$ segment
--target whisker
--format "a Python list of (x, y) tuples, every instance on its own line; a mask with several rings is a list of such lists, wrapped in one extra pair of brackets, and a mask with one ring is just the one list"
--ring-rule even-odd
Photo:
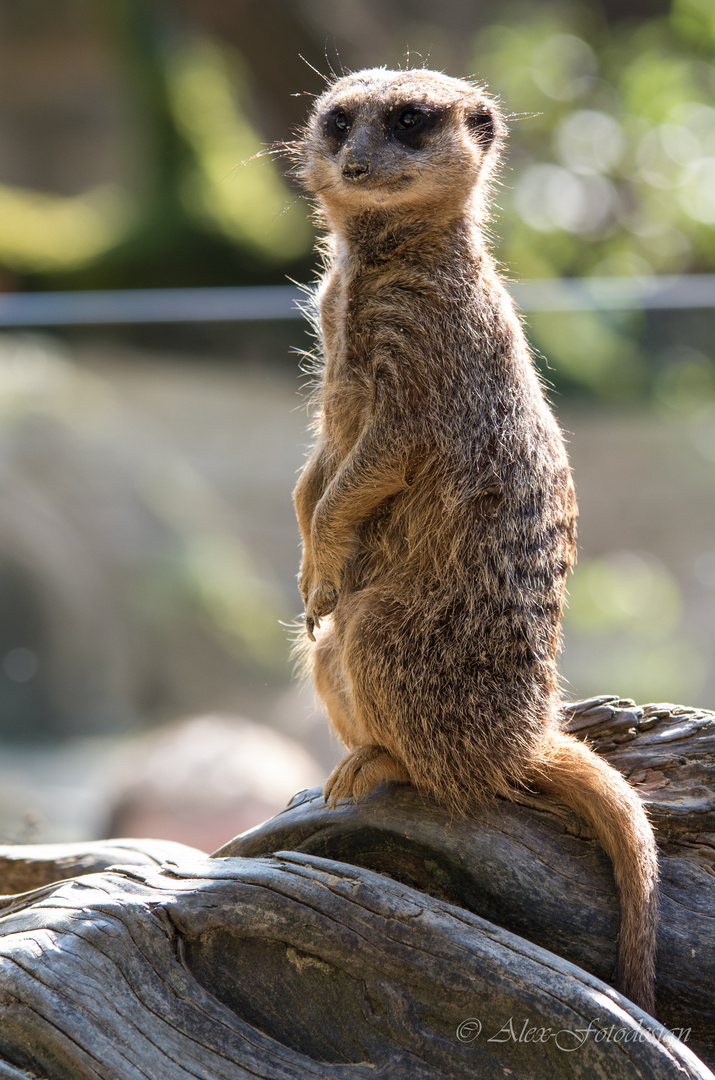
[(330, 83), (330, 79), (321, 72), (301, 54), (299, 53), (299, 58), (316, 74), (328, 85)]
[(333, 67), (328, 56), (327, 37), (326, 37), (324, 45), (324, 56), (328, 67), (335, 81), (338, 77)]

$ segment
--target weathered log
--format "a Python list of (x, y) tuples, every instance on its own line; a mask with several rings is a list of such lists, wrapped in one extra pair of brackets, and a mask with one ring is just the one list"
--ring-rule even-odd
[[(558, 805), (526, 795), (520, 804), (500, 801), (470, 820), (453, 818), (403, 785), (376, 791), (364, 802), (326, 810), (318, 792), (303, 793), (281, 814), (207, 858), (186, 847), (151, 841), (111, 841), (104, 845), (0, 850), (0, 889), (8, 893), (67, 875), (86, 875), (4, 899), (0, 935), (0, 1077), (70, 1078), (307, 1077), (418, 1077), (504, 1076), (532, 1077), (713, 1076), (665, 1028), (680, 1029), (700, 1056), (715, 1061), (715, 1013), (710, 986), (715, 968), (714, 805), (715, 715), (603, 698), (569, 707), (568, 724), (627, 774), (647, 801), (663, 845), (657, 1024), (599, 980), (611, 977), (619, 918), (609, 862), (581, 821)], [(116, 859), (136, 865), (88, 874)]]
[(19, 900), (0, 920), (0, 1053), (7, 1066), (53, 1080), (135, 1080), (148, 1077), (164, 1080), (335, 1077), (445, 1078), (462, 1076), (540, 1078), (655, 1078), (712, 1076), (687, 1049), (650, 1018), (584, 971), (468, 912), (369, 871), (306, 855), (287, 853), (263, 859), (204, 859), (161, 868), (135, 867), (95, 874), (47, 887)]
[[(282, 814), (227, 844), (216, 855), (256, 856), (278, 850), (302, 851), (373, 869), (483, 916), (555, 952), (607, 982), (613, 978), (619, 914), (610, 862), (584, 823), (565, 807), (526, 796), (521, 804), (502, 801), (468, 819), (458, 819), (420, 797), (410, 786), (396, 786), (391, 790), (378, 790), (358, 805), (347, 802), (329, 813), (319, 791), (300, 793)], [(715, 1061), (715, 999), (709, 990), (715, 969), (715, 714), (666, 704), (636, 707), (633, 702), (604, 696), (569, 707), (567, 727), (593, 742), (594, 748), (628, 776), (645, 800), (661, 843), (661, 901), (657, 970), (657, 1015), (668, 1027), (691, 1030), (690, 1042), (707, 1061)]]
[(26, 892), (63, 879), (99, 872), (111, 866), (153, 865), (159, 866), (168, 860), (179, 860), (186, 857), (203, 856), (203, 852), (176, 842), (146, 839), (114, 839), (109, 841), (84, 843), (12, 845), (0, 847), (0, 888), (6, 895), (0, 897), (0, 909), (14, 902), (16, 894)]
[(593, 748), (628, 778), (641, 795), (657, 832), (659, 845), (667, 847), (671, 841), (690, 842), (699, 845), (715, 845), (715, 712), (670, 704), (651, 704), (639, 707), (633, 701), (604, 696), (575, 703), (565, 709), (566, 725), (573, 733), (590, 742)]
[[(376, 790), (359, 805), (343, 804), (333, 811), (326, 810), (320, 790), (304, 793), (282, 814), (226, 846), (218, 854), (254, 857), (283, 849), (304, 852), (375, 870), (497, 923), (562, 956), (607, 982), (612, 980), (619, 915), (610, 861), (585, 827), (572, 813), (501, 802), (469, 820), (454, 820), (441, 808), (424, 802), (410, 787)], [(704, 847), (661, 856), (661, 915), (658, 938), (657, 1015), (668, 1027), (692, 1028), (692, 1038), (712, 1061), (715, 1050), (715, 1000), (707, 990), (715, 972), (715, 848)]]

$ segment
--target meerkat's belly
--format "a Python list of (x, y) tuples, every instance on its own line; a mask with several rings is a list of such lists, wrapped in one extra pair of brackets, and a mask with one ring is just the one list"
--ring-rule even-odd
[(574, 517), (571, 488), (563, 492), (547, 487), (539, 499), (524, 500), (519, 491), (486, 492), (476, 497), (459, 500), (438, 475), (417, 490), (409, 489), (391, 498), (357, 529), (353, 551), (345, 567), (346, 592), (366, 590), (388, 602), (396, 601), (429, 617), (436, 603), (447, 606), (466, 634), (484, 635), (489, 625), (497, 627), (499, 635), (520, 637), (534, 653), (550, 653), (555, 646), (566, 575), (573, 559)]

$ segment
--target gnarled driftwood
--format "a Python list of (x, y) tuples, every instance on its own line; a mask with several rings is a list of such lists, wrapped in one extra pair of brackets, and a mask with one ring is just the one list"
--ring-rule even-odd
[(690, 1048), (713, 1060), (715, 1013), (710, 986), (715, 969), (714, 802), (710, 779), (715, 747), (715, 715), (669, 707), (635, 708), (632, 703), (602, 698), (570, 708), (569, 724), (639, 784), (663, 843), (663, 901), (658, 963), (658, 1023), (606, 986), (613, 967), (618, 916), (609, 862), (580, 820), (544, 799), (497, 803), (471, 820), (454, 819), (406, 786), (378, 790), (363, 802), (326, 810), (318, 792), (301, 793), (282, 814), (233, 841), (210, 858), (180, 845), (116, 840), (100, 846), (0, 850), (0, 888), (9, 893), (41, 885), (25, 895), (5, 895), (0, 923), (0, 1077), (85, 1078), (364, 1077), (520, 1077), (705, 1077), (713, 1074), (664, 1028), (681, 1029)]

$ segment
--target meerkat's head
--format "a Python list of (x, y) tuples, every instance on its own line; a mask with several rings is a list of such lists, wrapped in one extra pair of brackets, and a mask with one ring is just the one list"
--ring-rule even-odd
[(307, 189), (318, 199), (330, 217), (348, 216), (378, 207), (408, 210), (412, 205), (423, 214), (431, 207), (464, 206), (495, 164), (506, 129), (495, 102), (477, 85), (427, 70), (391, 71), (373, 68), (338, 79), (317, 99), (298, 148), (298, 173)]

